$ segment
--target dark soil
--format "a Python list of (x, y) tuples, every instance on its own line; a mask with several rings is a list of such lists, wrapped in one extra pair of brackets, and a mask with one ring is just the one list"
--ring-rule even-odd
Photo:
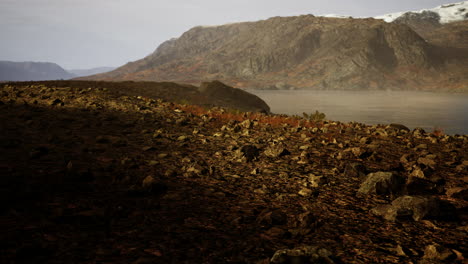
[[(241, 113), (235, 116), (218, 107), (202, 113), (199, 108), (162, 101), (157, 95), (126, 94), (124, 87), (128, 83), (102, 83), (91, 88), (70, 85), (62, 86), (40, 83), (22, 83), (3, 86), (0, 91), (0, 263), (463, 263), (468, 252), (467, 225), (468, 137), (436, 135), (417, 130), (408, 132), (400, 126), (368, 126), (356, 123), (316, 122), (291, 117)], [(400, 195), (414, 195), (438, 198), (453, 209), (442, 217), (432, 216), (416, 221), (410, 217), (389, 221), (372, 213), (371, 208), (390, 203)], [(380, 171), (394, 172), (404, 177), (407, 182), (395, 194), (363, 194), (358, 191), (367, 174)], [(304, 255), (272, 259), (277, 251), (301, 247), (317, 247), (329, 253), (313, 257)], [(297, 120), (298, 126), (289, 125)]]

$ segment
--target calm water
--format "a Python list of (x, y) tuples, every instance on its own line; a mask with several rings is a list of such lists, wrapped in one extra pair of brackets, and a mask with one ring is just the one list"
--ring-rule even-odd
[(366, 91), (290, 91), (273, 91), (251, 90), (249, 92), (256, 94), (270, 106), (272, 113), (287, 114), (291, 115), (297, 114), (302, 116), (302, 112), (311, 113), (317, 110), (326, 114), (327, 119), (346, 122), (355, 121), (370, 124), (383, 124), (398, 123), (406, 125), (411, 129), (418, 127), (424, 128), (427, 132), (431, 132), (436, 128), (440, 128), (447, 134), (468, 134), (468, 94), (457, 94), (424, 92)]

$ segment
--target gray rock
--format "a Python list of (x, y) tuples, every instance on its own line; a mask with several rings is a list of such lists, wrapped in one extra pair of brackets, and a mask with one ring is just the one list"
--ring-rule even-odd
[(289, 249), (277, 250), (274, 254), (270, 261), (271, 263), (276, 264), (280, 264), (293, 263), (297, 264), (316, 263), (336, 263), (332, 260), (332, 256), (331, 252), (326, 249), (315, 246), (300, 246), (302, 247), (297, 247), (293, 249)]
[(405, 179), (397, 173), (393, 172), (377, 172), (368, 174), (366, 179), (361, 185), (358, 192), (365, 194), (369, 194), (371, 193), (381, 195), (396, 194), (402, 191), (404, 185)]

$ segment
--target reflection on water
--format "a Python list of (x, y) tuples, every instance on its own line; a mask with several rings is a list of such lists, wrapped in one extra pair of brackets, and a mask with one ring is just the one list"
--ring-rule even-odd
[(406, 125), (410, 128), (421, 127), (430, 133), (436, 128), (440, 128), (447, 134), (468, 134), (468, 94), (433, 93), (429, 92), (361, 91), (274, 91), (251, 90), (249, 92), (253, 93), (261, 98), (270, 106), (273, 113), (286, 114), (290, 115), (315, 112), (316, 109), (326, 114), (328, 119), (346, 122), (355, 121), (370, 124), (381, 124), (398, 123)]

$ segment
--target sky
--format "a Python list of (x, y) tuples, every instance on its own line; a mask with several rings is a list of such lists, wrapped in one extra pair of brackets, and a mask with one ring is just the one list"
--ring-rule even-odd
[(236, 22), (260, 20), (275, 16), (291, 16), (305, 14), (321, 15), (335, 14), (359, 17), (371, 17), (396, 12), (417, 10), (436, 7), (440, 5), (460, 1), (426, 0), (306, 0), (239, 0), (231, 1), (209, 0), (61, 0), (0, 0), (0, 60), (21, 61), (41, 61), (54, 62), (67, 69), (84, 69), (105, 66), (121, 66), (128, 62), (140, 59), (152, 53), (162, 42), (180, 35), (194, 26), (203, 25), (215, 25)]

